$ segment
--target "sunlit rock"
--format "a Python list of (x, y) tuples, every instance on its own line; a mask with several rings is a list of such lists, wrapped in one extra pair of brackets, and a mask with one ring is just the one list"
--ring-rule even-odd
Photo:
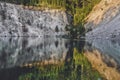
[[(0, 36), (40, 36), (47, 35), (51, 36), (60, 35), (64, 35), (65, 33), (65, 27), (68, 23), (67, 17), (65, 12), (61, 10), (54, 9), (52, 10), (46, 10), (48, 9), (41, 11), (43, 10), (39, 11), (25, 9), (17, 5), (6, 3), (4, 3), (0, 2)], [(58, 28), (58, 32), (55, 31), (55, 28)]]

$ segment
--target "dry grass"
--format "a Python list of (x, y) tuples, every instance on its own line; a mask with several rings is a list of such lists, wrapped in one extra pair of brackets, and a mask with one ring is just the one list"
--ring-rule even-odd
[[(85, 18), (86, 22), (93, 22), (96, 25), (99, 24), (103, 19), (106, 12), (106, 11), (108, 11), (109, 9), (114, 7), (114, 8), (118, 8), (118, 5), (120, 5), (120, 0), (101, 0), (102, 1), (94, 7), (90, 14), (86, 17), (86, 19)], [(108, 16), (114, 17), (117, 13), (118, 12), (118, 9), (116, 9), (116, 11), (113, 10), (113, 11), (111, 11), (111, 13)], [(119, 7), (120, 7), (120, 6)]]
[(99, 71), (100, 73), (100, 74), (104, 75), (107, 80), (120, 80), (120, 74), (115, 68), (111, 67), (109, 67), (103, 62), (101, 54), (96, 50), (95, 50), (92, 52), (87, 51), (86, 50), (85, 55), (88, 59), (92, 65), (92, 67)]

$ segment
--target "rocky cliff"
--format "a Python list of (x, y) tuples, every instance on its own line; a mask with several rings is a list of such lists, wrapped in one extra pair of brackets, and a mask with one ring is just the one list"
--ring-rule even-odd
[(25, 9), (20, 6), (14, 4), (4, 3), (0, 2), (0, 36), (37, 36), (50, 35), (48, 36), (53, 35), (51, 36), (56, 35), (61, 35), (65, 34), (65, 27), (68, 23), (67, 17), (65, 12), (60, 10), (55, 9), (51, 10), (47, 10), (49, 9), (38, 11)]
[[(101, 0), (101, 2), (93, 8), (92, 12), (87, 16), (86, 21), (85, 27), (89, 32), (86, 35), (87, 39), (92, 39), (96, 38), (103, 39), (111, 39), (109, 40), (113, 39), (118, 40), (120, 36), (120, 29), (119, 24), (120, 26), (120, 0)], [(88, 30), (93, 30), (91, 31)]]

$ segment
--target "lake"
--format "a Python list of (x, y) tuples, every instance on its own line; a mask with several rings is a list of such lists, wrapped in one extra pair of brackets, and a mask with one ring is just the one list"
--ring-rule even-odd
[(81, 40), (75, 40), (67, 39), (52, 37), (47, 38), (45, 37), (38, 38), (36, 37), (12, 37), (14, 38), (6, 37), (1, 37), (0, 40), (0, 80), (119, 80), (120, 78), (120, 42), (118, 41), (113, 41), (97, 39), (89, 41), (83, 39)]

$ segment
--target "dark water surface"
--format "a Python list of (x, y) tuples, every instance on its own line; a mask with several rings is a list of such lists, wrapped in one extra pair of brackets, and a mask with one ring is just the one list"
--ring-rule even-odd
[[(105, 78), (110, 80), (114, 79), (115, 80), (119, 79), (120, 75), (119, 73), (120, 69), (120, 46), (119, 42), (103, 40), (95, 40), (92, 42), (85, 42), (83, 39), (82, 41), (76, 40), (70, 40), (59, 38), (51, 37), (53, 38), (38, 38), (32, 37), (34, 38), (0, 38), (0, 80), (104, 80)], [(107, 74), (107, 72), (111, 72), (112, 73), (116, 75), (111, 76), (111, 74)]]

